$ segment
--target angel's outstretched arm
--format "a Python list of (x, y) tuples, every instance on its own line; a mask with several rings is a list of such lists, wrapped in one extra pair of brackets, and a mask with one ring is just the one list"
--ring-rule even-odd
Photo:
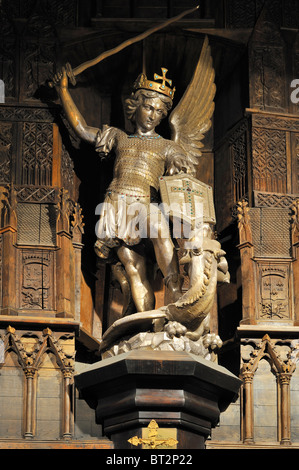
[(79, 111), (72, 98), (69, 92), (68, 87), (68, 80), (66, 72), (64, 67), (61, 72), (58, 72), (55, 76), (53, 81), (55, 85), (68, 120), (77, 135), (83, 140), (89, 143), (95, 144), (97, 135), (99, 129), (87, 125), (85, 120)]

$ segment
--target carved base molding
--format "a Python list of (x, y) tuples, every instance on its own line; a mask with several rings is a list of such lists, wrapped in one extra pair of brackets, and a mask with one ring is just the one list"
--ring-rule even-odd
[[(251, 444), (247, 444), (247, 445), (242, 442), (228, 442), (230, 441), (225, 442), (215, 441), (211, 440), (206, 442), (206, 449), (243, 449), (241, 450), (248, 449), (253, 449), (251, 450), (260, 449), (280, 449), (278, 450), (285, 449), (291, 449), (287, 446), (282, 447), (279, 443), (275, 442), (261, 443), (256, 442)], [(294, 449), (299, 449), (299, 445), (292, 445), (291, 448)]]
[(35, 440), (30, 442), (22, 440), (14, 440), (4, 439), (0, 441), (0, 449), (40, 449), (61, 449), (65, 450), (70, 449), (113, 449), (113, 443), (107, 439), (88, 440), (84, 440), (76, 441), (77, 440), (61, 441), (57, 440), (51, 441)]

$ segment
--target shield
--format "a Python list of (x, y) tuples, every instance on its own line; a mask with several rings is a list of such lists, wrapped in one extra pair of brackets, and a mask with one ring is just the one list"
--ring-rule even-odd
[(172, 216), (195, 227), (199, 219), (204, 223), (215, 225), (216, 222), (212, 187), (187, 174), (179, 174), (172, 176), (166, 176), (160, 177), (160, 190), (162, 202), (170, 208)]

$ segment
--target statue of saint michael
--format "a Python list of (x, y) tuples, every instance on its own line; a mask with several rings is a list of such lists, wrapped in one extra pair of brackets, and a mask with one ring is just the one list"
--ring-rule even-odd
[(165, 284), (172, 295), (173, 302), (182, 297), (182, 283), (176, 251), (167, 219), (160, 208), (159, 180), (163, 175), (187, 174), (195, 176), (198, 159), (201, 155), (202, 139), (210, 127), (214, 108), (215, 83), (210, 48), (206, 37), (192, 80), (181, 100), (170, 114), (171, 140), (166, 139), (156, 133), (156, 128), (172, 109), (175, 89), (172, 85), (172, 81), (166, 77), (167, 69), (162, 68), (162, 76), (155, 74), (153, 80), (149, 80), (144, 73), (135, 80), (133, 93), (125, 102), (125, 111), (127, 116), (134, 124), (135, 129), (132, 135), (120, 129), (105, 125), (100, 129), (88, 125), (76, 106), (68, 90), (68, 77), (65, 69), (55, 75), (53, 82), (59, 95), (66, 116), (71, 126), (79, 137), (92, 145), (102, 158), (114, 151), (116, 155), (112, 180), (107, 191), (96, 230), (97, 236), (95, 251), (100, 258), (108, 258), (113, 250), (122, 264), (129, 279), (132, 295), (137, 313), (154, 309), (155, 297), (151, 284), (146, 275), (147, 271), (146, 260), (140, 248), (145, 236), (153, 245), (157, 263), (163, 275)]

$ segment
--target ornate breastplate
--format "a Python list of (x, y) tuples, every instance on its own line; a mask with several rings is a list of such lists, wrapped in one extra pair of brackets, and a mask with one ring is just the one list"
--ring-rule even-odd
[(118, 143), (116, 151), (117, 155), (114, 170), (114, 175), (113, 180), (109, 187), (109, 191), (128, 196), (149, 198), (153, 187), (157, 192), (159, 188), (159, 177), (164, 174), (165, 164), (165, 156), (166, 150), (165, 141), (162, 137), (149, 139), (150, 138), (139, 138), (135, 136), (127, 136), (124, 134), (118, 139)]

